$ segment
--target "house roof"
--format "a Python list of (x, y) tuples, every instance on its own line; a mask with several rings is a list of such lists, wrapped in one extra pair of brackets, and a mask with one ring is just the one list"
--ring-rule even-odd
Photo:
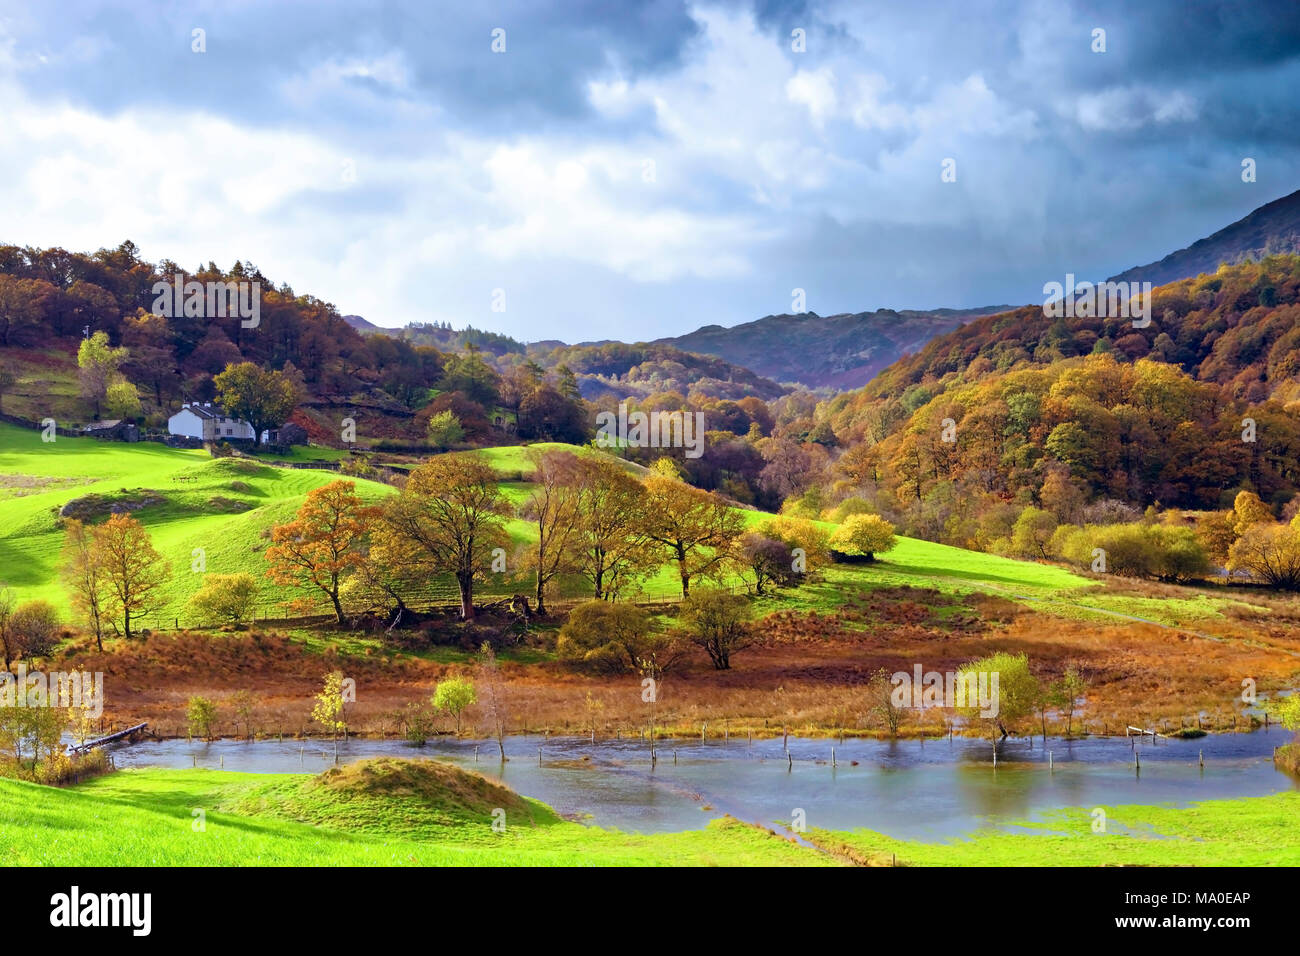
[(84, 426), (85, 431), (112, 429), (121, 424), (121, 420), (106, 420), (102, 421), (92, 422)]
[(230, 414), (223, 407), (210, 403), (204, 403), (191, 402), (183, 404), (182, 410), (190, 410), (201, 418), (207, 418), (211, 419), (220, 418), (231, 418)]

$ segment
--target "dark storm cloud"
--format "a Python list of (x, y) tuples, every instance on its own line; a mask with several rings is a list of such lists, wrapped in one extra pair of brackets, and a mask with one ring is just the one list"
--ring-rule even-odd
[[(206, 4), (189, 7), (131, 2), (36, 5), (10, 13), (8, 31), (15, 43), (19, 79), (36, 95), (109, 112), (142, 105), (169, 106), (235, 116), (257, 124), (378, 125), (389, 123), (402, 105), (420, 108), (459, 127), (507, 126), (516, 132), (539, 124), (590, 119), (585, 83), (616, 68), (630, 78), (673, 68), (697, 28), (681, 0), (633, 0), (613, 4), (596, 0), (459, 4), (322, 2), (236, 5)], [(323, 101), (314, 100), (309, 86), (296, 99), (294, 82), (330, 65), (345, 68), (336, 87), (321, 90)], [(347, 67), (385, 59), (403, 74), (401, 80), (348, 71)], [(199, 57), (190, 48), (195, 27), (206, 31), (206, 53)], [(492, 30), (505, 29), (506, 53), (491, 53)]]
[[(383, 324), (434, 318), (497, 328), (524, 337), (603, 338), (615, 313), (625, 338), (650, 338), (787, 310), (795, 286), (818, 312), (1033, 301), (1067, 270), (1100, 278), (1182, 247), (1300, 185), (1300, 3), (1290, 0), (1214, 4), (1184, 0), (911, 0), (907, 3), (733, 0), (694, 5), (678, 0), (521, 0), (485, 4), (310, 2), (268, 4), (119, 2), (21, 6), (0, 0), (0, 91), (22, 117), (20, 153), (0, 151), (0, 201), (26, 242), (105, 244), (128, 232), (152, 254), (203, 256), (226, 243), (293, 283)], [(123, 159), (104, 144), (183, 127), (201, 116), (196, 143), (170, 142), (175, 156)], [(181, 211), (138, 203), (99, 208), (115, 187), (98, 185), (52, 207), (51, 194), (103, 176)], [(488, 289), (510, 287), (511, 312), (484, 314)], [(229, 218), (222, 227), (184, 217), (196, 205)], [(956, 159), (958, 182), (939, 182), (943, 159)], [(192, 29), (206, 29), (207, 53), (191, 53)], [(1258, 162), (1258, 182), (1240, 180), (1243, 158)], [(506, 54), (489, 51), (496, 27), (506, 30)], [(658, 163), (655, 185), (641, 182), (644, 160)], [(1091, 51), (1093, 29), (1106, 30), (1106, 53)], [(790, 49), (794, 28), (806, 31), (806, 51)], [(51, 116), (69, 125), (55, 136), (40, 123)], [(220, 120), (222, 140), (208, 140), (207, 118)], [(354, 164), (356, 182), (340, 183), (339, 167)], [(135, 181), (122, 168), (153, 162)]]

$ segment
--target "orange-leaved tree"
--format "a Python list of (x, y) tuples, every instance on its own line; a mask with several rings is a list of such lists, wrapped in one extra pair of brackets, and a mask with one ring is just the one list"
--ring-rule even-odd
[(168, 577), (169, 565), (153, 547), (148, 532), (139, 521), (127, 514), (116, 514), (93, 530), (93, 560), (106, 584), (108, 609), (111, 614), (121, 615), (123, 623), (123, 636), (129, 640), (132, 634), (132, 619), (145, 615), (163, 601), (161, 590)]
[(355, 492), (355, 482), (338, 480), (312, 490), (308, 494), (295, 519), (272, 529), (272, 545), (265, 554), (270, 564), (268, 574), (276, 583), (308, 589), (315, 588), (325, 593), (331, 601), (338, 623), (344, 623), (344, 615), (339, 596), (342, 583), (365, 559), (364, 544), (381, 509), (367, 504)]

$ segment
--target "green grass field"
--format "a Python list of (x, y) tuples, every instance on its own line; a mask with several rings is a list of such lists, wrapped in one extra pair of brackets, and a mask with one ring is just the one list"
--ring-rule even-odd
[[(310, 490), (338, 478), (333, 471), (310, 469), (283, 469), (239, 459), (211, 459), (204, 451), (171, 449), (152, 443), (126, 444), (62, 437), (52, 444), (40, 441), (40, 432), (0, 423), (0, 579), (20, 600), (43, 598), (66, 610), (66, 595), (57, 575), (62, 534), (57, 514), (68, 501), (100, 495), (102, 512), (112, 503), (125, 503), (146, 526), (172, 571), (161, 606), (143, 621), (146, 626), (200, 625), (187, 617), (186, 603), (201, 584), (202, 575), (192, 571), (196, 549), (202, 549), (207, 573), (251, 571), (262, 579), (259, 612), (276, 616), (283, 602), (298, 595), (263, 578), (267, 528), (290, 519)], [(949, 595), (992, 593), (1065, 618), (1102, 620), (1123, 614), (1177, 626), (1218, 619), (1231, 601), (1223, 598), (1147, 599), (1108, 594), (1106, 585), (1054, 566), (984, 554), (915, 539), (899, 538), (897, 547), (873, 565), (836, 565), (825, 570), (820, 580), (784, 593), (782, 603), (789, 608), (830, 612), (842, 605), (845, 593), (873, 587), (906, 586), (934, 589)], [(532, 487), (518, 478), (532, 470), (528, 447), (508, 446), (472, 451), (502, 473), (502, 492), (516, 506), (526, 499)], [(644, 596), (668, 598), (679, 592), (675, 568), (667, 562), (641, 586)], [(529, 589), (524, 577), (508, 576), (481, 586), (481, 594), (499, 596)], [(359, 493), (373, 501), (393, 492), (387, 485), (356, 478)], [(514, 518), (507, 527), (516, 547), (533, 539), (531, 524)], [(293, 455), (302, 460), (329, 460), (343, 455), (327, 449), (303, 449)], [(559, 595), (579, 596), (585, 591), (579, 580), (557, 581)], [(748, 509), (743, 516), (751, 527), (769, 516)], [(574, 449), (567, 445), (545, 443), (530, 447)]]
[(897, 859), (900, 864), (934, 866), (1294, 866), (1300, 863), (1300, 829), (1294, 824), (1300, 809), (1300, 792), (1290, 791), (1266, 797), (1207, 801), (1184, 808), (1133, 805), (1105, 807), (1105, 832), (1094, 832), (1092, 809), (1066, 808), (1047, 815), (1042, 820), (998, 828), (991, 827), (950, 842), (930, 844), (896, 840), (870, 831), (839, 832), (812, 830), (806, 835), (820, 846), (834, 851), (847, 847), (860, 859), (881, 861)]
[[(308, 492), (339, 477), (326, 470), (277, 468), (244, 459), (211, 459), (205, 451), (172, 449), (153, 443), (126, 444), (60, 436), (54, 443), (41, 442), (40, 433), (0, 423), (0, 487), (11, 489), (8, 496), (0, 499), (0, 580), (11, 588), (19, 600), (41, 598), (65, 609), (67, 597), (57, 575), (63, 537), (58, 512), (68, 502), (95, 494), (110, 503), (145, 504), (133, 512), (149, 529), (155, 547), (172, 566), (162, 605), (144, 623), (166, 624), (185, 613), (185, 604), (202, 583), (202, 575), (193, 571), (196, 550), (200, 548), (207, 573), (264, 572), (265, 528), (290, 519)], [(389, 486), (357, 479), (358, 492), (374, 500), (393, 491)], [(269, 606), (292, 595), (264, 579), (260, 599)], [(50, 487), (40, 486), (43, 479), (56, 479)]]

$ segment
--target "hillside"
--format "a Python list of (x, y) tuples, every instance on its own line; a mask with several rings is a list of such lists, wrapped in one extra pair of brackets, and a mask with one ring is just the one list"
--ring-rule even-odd
[(1268, 255), (1284, 253), (1300, 253), (1300, 189), (1293, 193), (1258, 208), (1245, 217), (1202, 239), (1155, 262), (1129, 269), (1110, 279), (1120, 281), (1150, 281), (1156, 285), (1215, 271), (1221, 263), (1236, 264), (1249, 259), (1258, 260)]
[(1225, 385), (1231, 396), (1257, 402), (1275, 394), (1287, 401), (1298, 397), (1297, 376), (1300, 372), (1300, 255), (1278, 255), (1256, 262), (1220, 267), (1196, 277), (1176, 281), (1154, 288), (1150, 326), (1137, 329), (1130, 318), (1079, 316), (1049, 319), (1041, 306), (1029, 306), (977, 320), (930, 341), (919, 353), (899, 361), (872, 381), (864, 391), (876, 397), (900, 396), (908, 387), (955, 373), (1001, 371), (1106, 351), (1125, 363), (1147, 358), (1176, 365), (1196, 379)]
[(686, 335), (655, 340), (691, 352), (718, 356), (778, 382), (795, 382), (812, 387), (826, 386), (839, 390), (859, 387), (904, 355), (914, 352), (935, 337), (949, 332), (976, 318), (1007, 310), (1008, 305), (969, 309), (941, 309), (929, 311), (879, 309), (875, 312), (821, 316), (815, 313), (773, 315), (731, 327), (710, 324)]

